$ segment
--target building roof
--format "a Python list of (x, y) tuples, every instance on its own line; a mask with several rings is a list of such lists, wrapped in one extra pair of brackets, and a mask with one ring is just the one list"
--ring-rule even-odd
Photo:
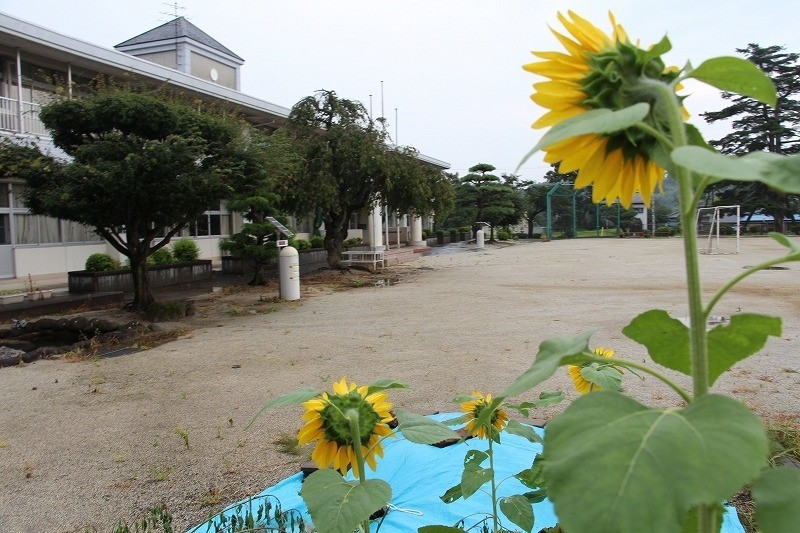
[(141, 34), (114, 46), (118, 49), (134, 45), (179, 39), (180, 38), (188, 38), (244, 62), (242, 58), (220, 43), (183, 17), (179, 17), (171, 21)]

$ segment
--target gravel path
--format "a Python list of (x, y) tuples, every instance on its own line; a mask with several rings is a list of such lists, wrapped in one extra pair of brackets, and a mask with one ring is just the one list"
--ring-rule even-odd
[[(172, 509), (178, 531), (198, 523), (212, 512), (297, 471), (304, 458), (280, 452), (274, 440), (299, 429), (301, 408), (280, 409), (261, 417), (247, 432), (244, 428), (265, 400), (301, 386), (327, 387), (343, 375), (360, 383), (392, 377), (412, 384), (412, 390), (391, 392), (395, 405), (422, 413), (454, 409), (451, 398), (474, 389), (497, 393), (529, 366), (541, 341), (554, 335), (570, 335), (598, 327), (592, 345), (614, 348), (619, 356), (644, 361), (647, 353), (619, 332), (636, 314), (652, 308), (666, 309), (673, 317), (686, 317), (681, 240), (608, 239), (529, 243), (427, 257), (395, 268), (401, 282), (342, 291), (329, 290), (291, 304), (281, 304), (277, 312), (230, 318), (153, 349), (117, 357), (84, 362), (46, 361), (0, 371), (0, 532), (110, 531), (118, 519), (129, 520), (160, 502)], [(790, 263), (789, 269), (764, 272), (748, 279), (721, 302), (714, 314), (728, 317), (739, 312), (758, 312), (783, 316), (783, 336), (770, 340), (761, 354), (744, 361), (718, 380), (715, 390), (735, 394), (762, 415), (800, 420), (800, 290), (800, 265)], [(747, 266), (784, 252), (771, 238), (742, 239), (740, 255), (701, 257), (702, 275), (709, 294)], [(652, 379), (625, 375), (624, 388), (631, 395), (649, 404), (676, 405), (676, 395)], [(560, 372), (540, 390), (564, 389), (569, 398), (576, 398), (565, 372)], [(536, 413), (537, 418), (553, 417), (565, 404)], [(675, 380), (689, 387), (688, 379), (678, 375)]]

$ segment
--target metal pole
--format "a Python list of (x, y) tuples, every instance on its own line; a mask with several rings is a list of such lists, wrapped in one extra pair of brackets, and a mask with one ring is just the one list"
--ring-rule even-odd
[(385, 203), (384, 205), (385, 227), (385, 237), (386, 241), (384, 245), (384, 250), (389, 250), (389, 228), (388, 207)]
[(384, 99), (383, 80), (380, 81), (381, 91), (381, 118), (385, 118), (384, 111)]
[(399, 147), (398, 123), (398, 108), (395, 107), (395, 145)]
[(573, 238), (577, 238), (577, 214), (576, 199), (577, 191), (574, 191), (572, 197), (572, 214)]

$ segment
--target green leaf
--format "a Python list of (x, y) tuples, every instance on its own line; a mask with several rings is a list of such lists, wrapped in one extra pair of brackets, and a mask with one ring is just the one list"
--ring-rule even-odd
[(461, 480), (462, 496), (465, 500), (473, 494), (482, 486), (493, 478), (493, 470), (488, 468), (483, 468), (479, 465), (488, 458), (488, 454), (484, 452), (476, 450), (471, 450), (465, 455), (464, 468)]
[(541, 443), (543, 442), (541, 438), (534, 430), (534, 429), (515, 420), (510, 420), (505, 428), (506, 432), (522, 437), (533, 443)]
[(789, 255), (800, 255), (800, 246), (797, 242), (790, 239), (785, 235), (780, 233), (774, 232), (769, 232), (767, 235), (777, 241), (781, 245), (786, 247), (790, 249)]
[(571, 337), (556, 337), (543, 341), (539, 347), (539, 351), (533, 364), (526, 372), (515, 380), (499, 397), (502, 398), (515, 396), (523, 393), (549, 378), (561, 365), (571, 364), (577, 361), (582, 353), (589, 351), (588, 342), (594, 330)]
[(261, 415), (266, 410), (275, 408), (301, 404), (317, 396), (320, 393), (315, 389), (308, 387), (302, 388), (281, 395), (265, 403), (254, 416), (245, 428), (245, 430), (251, 426), (257, 417)]
[(775, 107), (777, 100), (776, 91), (772, 80), (753, 63), (747, 60), (736, 57), (717, 57), (705, 61), (690, 73), (688, 77), (696, 79), (724, 91), (731, 92), (753, 98), (771, 106)]
[(374, 382), (369, 385), (367, 393), (370, 394), (384, 390), (393, 389), (403, 389), (410, 388), (408, 384), (399, 381), (388, 379), (382, 379)]
[(533, 489), (543, 487), (545, 482), (543, 468), (543, 462), (540, 458), (543, 456), (538, 453), (531, 468), (521, 471), (513, 476), (515, 478), (528, 488)]
[(620, 389), (622, 381), (622, 373), (611, 365), (601, 365), (598, 363), (593, 363), (588, 366), (581, 368), (580, 373), (582, 377), (591, 383), (597, 385), (603, 390), (612, 391), (616, 391)]
[(671, 157), (675, 163), (696, 173), (713, 177), (719, 180), (724, 179), (743, 182), (761, 182), (779, 191), (790, 194), (800, 194), (800, 180), (796, 178), (800, 173), (800, 155), (787, 156), (763, 152), (754, 152), (741, 157), (735, 156), (728, 156), (696, 146), (684, 146), (671, 151)]
[(657, 58), (668, 52), (672, 49), (671, 43), (667, 36), (665, 35), (660, 42), (650, 47), (650, 49), (645, 52), (644, 57), (645, 61), (648, 61), (652, 59)]
[(421, 415), (405, 411), (399, 410), (397, 413), (398, 425), (398, 429), (408, 441), (420, 444), (433, 444), (450, 439), (462, 439), (459, 434), (442, 423)]
[(556, 391), (552, 392), (540, 392), (539, 399), (531, 402), (522, 402), (518, 404), (514, 404), (504, 403), (505, 407), (517, 410), (526, 417), (530, 415), (529, 410), (532, 408), (543, 407), (556, 404), (564, 400), (564, 396), (563, 391)]
[(534, 504), (539, 503), (547, 498), (547, 494), (545, 489), (540, 489), (535, 490), (524, 493), (523, 495), (530, 503)]
[[(740, 314), (732, 316), (729, 324), (717, 326), (708, 333), (709, 385), (713, 385), (717, 378), (735, 364), (760, 350), (770, 335), (778, 337), (781, 333), (781, 322), (779, 318), (753, 314)], [(664, 310), (650, 310), (638, 316), (622, 330), (623, 334), (646, 347), (651, 358), (658, 364), (687, 375), (691, 375), (691, 360), (689, 348), (689, 330), (681, 321), (671, 318)]]
[(460, 483), (448, 489), (440, 498), (443, 502), (448, 504), (453, 502), (463, 497), (463, 494), (461, 485)]
[[(689, 511), (685, 517), (682, 529), (683, 533), (696, 533), (701, 530), (699, 520), (699, 506), (695, 506)], [(724, 509), (722, 505), (718, 503), (711, 506), (706, 506), (711, 512), (711, 524), (710, 531), (719, 531), (722, 524)]]
[(768, 448), (766, 435), (757, 417), (742, 404), (726, 396), (704, 395), (683, 409), (651, 409), (619, 393), (602, 391), (579, 398), (561, 414), (549, 422), (545, 436), (546, 460), (544, 466), (548, 495), (565, 530), (598, 532), (640, 531), (644, 523), (650, 533), (679, 532), (689, 510), (699, 504), (713, 504), (722, 501), (754, 478), (764, 464)]
[(536, 152), (563, 140), (586, 134), (606, 134), (622, 130), (632, 126), (644, 119), (650, 110), (649, 103), (637, 103), (632, 106), (616, 111), (605, 109), (595, 109), (565, 120), (551, 127), (540, 140), (523, 159), (518, 166), (521, 166)]
[(533, 508), (530, 502), (522, 495), (511, 495), (513, 496), (500, 498), (499, 505), (501, 511), (510, 521), (524, 530), (530, 533), (533, 528), (534, 522), (534, 517)]
[(756, 511), (755, 516), (760, 529), (766, 533), (789, 533), (797, 531), (800, 520), (800, 470), (793, 468), (770, 468), (764, 469), (758, 479), (753, 483), (752, 494), (756, 504)]
[(689, 375), (691, 371), (689, 336), (689, 330), (682, 322), (669, 316), (667, 312), (662, 310), (650, 310), (634, 318), (629, 325), (622, 329), (622, 333), (631, 339), (646, 347), (652, 360), (662, 366)]
[(449, 526), (437, 525), (431, 525), (418, 528), (418, 533), (467, 533), (464, 529)]
[(730, 324), (714, 327), (708, 334), (709, 372), (709, 386), (713, 384), (720, 375), (729, 369), (736, 363), (760, 351), (770, 336), (781, 336), (781, 318), (755, 314), (739, 314), (731, 317)]
[(339, 473), (330, 469), (322, 469), (313, 473), (304, 481), (300, 493), (307, 506), (313, 522), (319, 533), (351, 533), (374, 512), (387, 504), (391, 496), (391, 488), (384, 480), (370, 479), (363, 483), (345, 481)]

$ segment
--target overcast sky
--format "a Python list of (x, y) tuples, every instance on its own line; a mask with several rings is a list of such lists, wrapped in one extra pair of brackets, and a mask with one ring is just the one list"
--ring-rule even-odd
[[(688, 59), (695, 65), (710, 57), (733, 54), (750, 43), (786, 46), (789, 51), (800, 52), (800, 0), (776, 0), (766, 3), (749, 0), (677, 0), (670, 2), (639, 0), (575, 0), (571, 2), (535, 0), (259, 0), (183, 0), (177, 12), (244, 59), (242, 70), (242, 92), (287, 108), (318, 89), (334, 90), (342, 97), (363, 102), (378, 117), (383, 109), (392, 136), (425, 154), (450, 163), (453, 171), (463, 175), (472, 164), (487, 163), (497, 166), (497, 173), (511, 173), (542, 133), (529, 126), (543, 111), (530, 101), (531, 84), (538, 79), (520, 68), (532, 59), (531, 50), (561, 50), (547, 25), (560, 29), (555, 12), (572, 9), (609, 33), (608, 10), (612, 10), (631, 38), (649, 46), (668, 34), (674, 49), (667, 56), (668, 64), (683, 65)], [(82, 0), (75, 2), (48, 0), (0, 0), (0, 11), (107, 48), (171, 20), (172, 3), (159, 0)], [(690, 84), (685, 105), (707, 138), (718, 138), (727, 131), (723, 126), (707, 127), (697, 113), (724, 107), (715, 89)], [(541, 179), (548, 167), (537, 154), (519, 171), (524, 179)]]

